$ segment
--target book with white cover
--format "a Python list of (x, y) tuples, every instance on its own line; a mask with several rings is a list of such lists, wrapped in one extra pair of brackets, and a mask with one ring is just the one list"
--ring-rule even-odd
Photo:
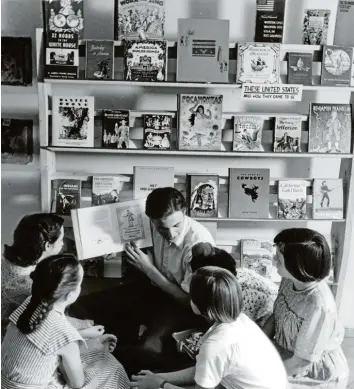
[(139, 199), (146, 198), (149, 194), (149, 193), (155, 189), (163, 187), (174, 187), (174, 167), (152, 166), (134, 166), (133, 189), (133, 199)]

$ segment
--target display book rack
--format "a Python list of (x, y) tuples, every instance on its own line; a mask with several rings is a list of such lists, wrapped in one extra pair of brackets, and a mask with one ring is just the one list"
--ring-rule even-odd
[[(234, 88), (232, 98), (238, 98), (239, 84), (209, 84), (164, 82), (158, 83), (128, 82), (124, 81), (58, 80), (43, 79), (39, 73), (40, 147), (42, 211), (52, 210), (52, 181), (61, 178), (82, 178), (82, 206), (89, 205), (90, 175), (125, 175), (126, 186), (120, 198), (132, 198), (132, 176), (133, 166), (174, 166), (176, 187), (183, 190), (186, 173), (218, 173), (221, 179), (220, 217), (203, 220), (218, 223), (217, 245), (232, 246), (236, 241), (235, 235), (228, 240), (223, 237), (224, 225), (231, 229), (244, 228), (275, 227), (279, 230), (293, 226), (306, 226), (313, 229), (323, 224), (329, 224), (329, 235), (336, 246), (335, 261), (336, 282), (333, 287), (336, 298), (340, 299), (342, 291), (342, 282), (351, 250), (350, 233), (353, 227), (354, 209), (354, 167), (353, 154), (277, 153), (269, 152), (274, 138), (269, 127), (263, 138), (266, 153), (237, 153), (226, 150), (231, 150), (232, 133), (231, 118), (235, 113), (224, 114), (223, 144), (225, 151), (215, 152), (168, 151), (132, 149), (128, 150), (107, 150), (100, 147), (100, 138), (95, 139), (95, 148), (70, 148), (50, 146), (49, 137), (51, 125), (50, 99), (53, 94), (64, 95), (63, 90), (67, 91), (68, 95), (76, 95), (76, 89), (85, 90), (82, 95), (94, 95), (103, 84), (107, 93), (121, 96), (133, 90), (137, 93), (147, 92), (200, 93), (222, 93), (223, 88)], [(284, 175), (271, 174), (270, 199), (270, 219), (230, 219), (226, 217), (227, 179), (226, 179), (228, 167), (275, 167), (275, 172), (280, 164), (288, 168), (293, 179), (309, 177), (303, 170), (306, 163), (322, 166), (325, 161), (338, 165), (338, 174), (335, 178), (343, 178), (345, 195), (344, 206), (345, 218), (341, 220), (284, 220), (274, 218), (276, 188), (275, 181), (280, 178), (284, 179)], [(318, 85), (320, 65), (320, 46), (282, 45), (282, 64), (281, 69), (282, 79), (285, 80), (286, 64), (286, 52), (314, 52), (314, 85), (305, 87), (304, 100), (308, 99), (306, 93), (313, 95), (313, 90), (317, 94), (325, 93), (324, 102), (338, 102), (337, 97), (339, 92), (341, 103), (348, 103), (353, 97), (354, 88), (346, 87), (326, 87)], [(131, 117), (133, 118), (131, 132), (133, 143), (140, 144), (142, 137), (142, 115), (150, 112), (143, 110), (131, 110)], [(37, 29), (37, 64), (40, 74), (42, 66), (42, 29)], [(301, 115), (303, 122), (302, 142), (305, 150), (308, 142), (307, 115)], [(175, 59), (169, 55), (169, 80), (175, 79)], [(234, 45), (230, 44), (230, 76), (236, 73), (236, 61), (231, 59)], [(329, 178), (323, 170), (320, 175), (309, 178), (308, 199), (311, 203), (312, 188), (310, 182), (312, 178)], [(170, 111), (176, 113), (176, 109), (161, 109), (161, 100), (156, 113)], [(95, 120), (95, 132), (99, 125), (100, 118), (98, 110)], [(116, 56), (122, 53), (119, 42), (117, 42)], [(261, 114), (269, 118), (279, 115), (275, 113)], [(129, 109), (118, 104), (113, 108), (122, 109)], [(328, 98), (329, 91), (337, 91), (332, 97)], [(123, 67), (115, 66), (117, 72), (121, 71)], [(299, 174), (295, 175), (294, 170), (297, 166)], [(60, 88), (60, 92), (54, 93), (56, 88)], [(172, 51), (176, 45), (170, 44)]]

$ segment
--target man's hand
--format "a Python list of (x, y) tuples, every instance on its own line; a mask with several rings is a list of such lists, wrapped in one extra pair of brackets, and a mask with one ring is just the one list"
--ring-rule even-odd
[(146, 389), (158, 389), (164, 380), (164, 379), (155, 374), (150, 371), (143, 370), (137, 375), (132, 375), (132, 381), (130, 384), (131, 388)]
[(145, 273), (147, 273), (149, 269), (154, 266), (151, 258), (141, 250), (138, 248), (134, 242), (130, 242), (125, 245), (125, 253), (127, 254), (128, 260), (131, 264), (137, 268)]

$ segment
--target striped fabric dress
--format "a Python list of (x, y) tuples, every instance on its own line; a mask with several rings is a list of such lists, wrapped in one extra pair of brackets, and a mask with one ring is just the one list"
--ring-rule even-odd
[[(28, 298), (10, 317), (10, 324), (1, 347), (1, 373), (2, 389), (69, 389), (68, 385), (64, 382), (57, 369), (59, 364), (58, 350), (72, 342), (85, 342), (77, 330), (68, 322), (64, 314), (54, 309), (50, 311), (47, 317), (35, 331), (26, 335), (20, 332), (16, 325), (17, 321), (30, 300)], [(85, 389), (129, 389), (129, 380), (123, 367), (110, 353), (97, 350), (87, 350), (81, 356), (85, 373)]]

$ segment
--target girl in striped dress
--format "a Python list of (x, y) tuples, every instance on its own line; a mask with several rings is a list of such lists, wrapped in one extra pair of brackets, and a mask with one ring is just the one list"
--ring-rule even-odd
[(64, 314), (65, 308), (76, 301), (80, 293), (83, 274), (82, 267), (75, 257), (67, 254), (49, 257), (41, 261), (30, 275), (33, 281), (32, 288), (32, 293), (10, 317), (10, 323), (2, 344), (1, 353), (1, 380), (3, 389), (53, 389), (80, 388), (93, 389), (97, 388), (114, 389), (129, 389), (129, 382), (125, 370), (117, 360), (111, 354), (116, 344), (116, 338), (112, 335), (100, 335), (99, 331), (92, 330), (85, 333), (86, 341), (69, 322)]

